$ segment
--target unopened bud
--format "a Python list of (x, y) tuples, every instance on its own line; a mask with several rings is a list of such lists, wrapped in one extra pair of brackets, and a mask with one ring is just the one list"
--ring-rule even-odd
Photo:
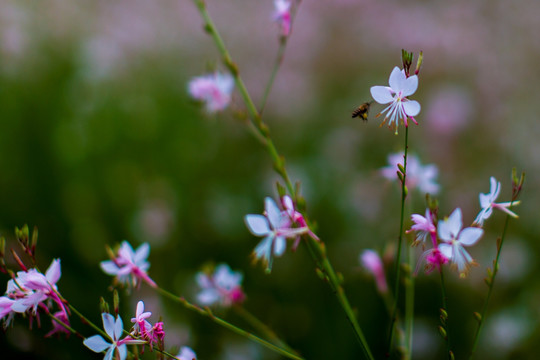
[(0, 237), (0, 258), (4, 258), (5, 252), (5, 239), (4, 237)]
[(476, 312), (473, 313), (473, 314), (475, 318), (479, 323), (482, 322), (482, 317), (480, 313)]
[(100, 309), (101, 313), (110, 313), (109, 305), (102, 296), (100, 299)]
[(34, 226), (32, 234), (31, 246), (32, 250), (34, 250), (37, 244), (38, 238), (38, 230), (37, 226)]
[(423, 59), (423, 53), (424, 52), (420, 51), (417, 62), (415, 72), (415, 73), (417, 76), (419, 72), (422, 65)]
[(114, 288), (113, 295), (113, 301), (114, 311), (117, 316), (119, 312), (119, 305), (120, 301), (118, 291), (115, 289)]
[(439, 326), (438, 329), (441, 336), (446, 340), (447, 338), (447, 333), (444, 327), (443, 326)]

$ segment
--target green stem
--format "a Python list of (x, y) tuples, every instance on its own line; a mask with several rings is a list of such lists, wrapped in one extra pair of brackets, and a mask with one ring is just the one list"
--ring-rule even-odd
[(108, 339), (110, 338), (108, 334), (103, 330), (92, 322), (81, 313), (74, 307), (70, 304), (68, 304), (68, 306), (72, 312), (76, 314), (83, 322), (87, 324), (95, 330), (104, 337)]
[(404, 223), (405, 201), (407, 195), (406, 180), (407, 163), (408, 143), (408, 126), (405, 126), (405, 133), (404, 156), (402, 178), (402, 191), (400, 213), (400, 225), (395, 265), (394, 305), (393, 306), (392, 315), (389, 333), (389, 338), (387, 346), (389, 355), (391, 352), (393, 343), (394, 329), (397, 318), (397, 311), (399, 296), (400, 285), (401, 255)]
[(413, 328), (414, 316), (414, 283), (415, 285), (414, 278), (412, 275), (412, 270), (414, 266), (414, 249), (411, 245), (408, 248), (408, 263), (409, 267), (407, 275), (405, 291), (406, 291), (405, 306), (405, 346), (406, 350), (405, 355), (405, 359), (412, 359)]
[[(488, 293), (485, 301), (482, 308), (482, 311), (478, 319), (478, 326), (474, 338), (473, 345), (469, 359), (472, 360), (477, 347), (480, 334), (482, 328), (484, 323), (487, 312), (489, 302), (491, 298), (493, 290), (496, 275), (498, 272), (500, 255), (501, 253), (502, 247), (506, 234), (510, 218), (510, 215), (507, 215), (504, 225), (502, 235), (499, 243), (497, 247), (497, 253), (496, 258), (494, 262), (494, 267), (490, 278), (488, 282)], [(511, 207), (514, 200), (512, 200), (510, 207)]]
[[(440, 266), (439, 270), (440, 274), (441, 284), (441, 292), (443, 307), (443, 309), (447, 315), (448, 311), (447, 298), (445, 286), (444, 275), (442, 266)], [(452, 360), (452, 354), (450, 346), (450, 339), (449, 330), (447, 325), (448, 319), (446, 315), (445, 314), (444, 324), (440, 325), (443, 326), (446, 332), (445, 340), (446, 344), (446, 350), (448, 357), (448, 359)]]
[[(193, 0), (199, 11), (205, 23), (205, 29), (213, 38), (226, 66), (228, 67), (235, 80), (237, 87), (245, 103), (253, 125), (261, 136), (255, 136), (266, 148), (273, 162), (275, 171), (280, 175), (293, 199), (296, 199), (296, 192), (294, 187), (285, 168), (283, 157), (278, 152), (271, 139), (268, 127), (262, 120), (260, 114), (254, 104), (239, 74), (238, 70), (226, 48), (223, 41), (207, 11), (203, 0)], [(371, 352), (342, 287), (334, 270), (326, 256), (323, 244), (309, 238), (308, 241), (308, 247), (313, 258), (317, 265), (326, 275), (329, 285), (336, 296), (346, 315), (364, 352), (365, 357), (369, 359), (373, 359)]]
[(266, 338), (270, 339), (273, 343), (282, 348), (294, 354), (299, 355), (297, 351), (292, 348), (277, 336), (275, 332), (241, 305), (236, 305), (232, 307), (234, 311), (260, 333), (264, 334)]
[(256, 336), (214, 315), (209, 308), (202, 308), (193, 304), (192, 304), (183, 298), (173, 294), (164, 289), (157, 287), (156, 290), (163, 295), (181, 304), (186, 308), (208, 318), (217, 324), (222, 326), (236, 333), (262, 345), (273, 351), (291, 359), (302, 360), (303, 358)]

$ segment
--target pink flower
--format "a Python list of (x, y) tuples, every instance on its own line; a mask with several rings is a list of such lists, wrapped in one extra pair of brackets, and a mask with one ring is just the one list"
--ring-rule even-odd
[(110, 275), (116, 276), (118, 281), (125, 284), (134, 286), (139, 286), (142, 280), (152, 287), (157, 287), (157, 284), (147, 275), (147, 271), (151, 264), (146, 260), (149, 254), (150, 248), (149, 243), (143, 243), (135, 252), (127, 241), (123, 241), (118, 251), (117, 257), (116, 257), (111, 260), (101, 262), (100, 266), (104, 272)]
[[(65, 336), (69, 336), (71, 333), (65, 326), (53, 319), (52, 320), (53, 329), (45, 335), (45, 337), (49, 337), (55, 334), (58, 334), (63, 333), (67, 335)], [(63, 323), (69, 326), (70, 326), (69, 318), (68, 318), (67, 314), (63, 311), (59, 311), (53, 314), (56, 318), (57, 318)]]
[(245, 295), (242, 289), (241, 284), (243, 277), (241, 273), (232, 271), (227, 264), (219, 264), (216, 268), (213, 274), (209, 275), (203, 272), (199, 272), (196, 277), (198, 285), (200, 286), (202, 290), (197, 296), (198, 302), (203, 305), (208, 306), (218, 304), (224, 307), (228, 307), (234, 304), (240, 303), (245, 299)]
[(398, 132), (398, 127), (400, 120), (408, 127), (408, 117), (416, 124), (418, 124), (414, 118), (420, 112), (421, 106), (417, 101), (412, 101), (406, 98), (416, 92), (418, 85), (418, 76), (414, 75), (407, 78), (406, 73), (395, 66), (389, 78), (389, 86), (374, 86), (370, 89), (373, 99), (380, 104), (391, 104), (380, 113), (388, 112), (383, 121), (383, 125), (389, 118), (388, 126), (395, 131), (396, 135)]
[(378, 290), (381, 294), (385, 294), (388, 290), (388, 288), (385, 276), (384, 267), (381, 259), (378, 253), (373, 250), (368, 250), (363, 251), (360, 256), (360, 261), (363, 267), (374, 276)]
[[(281, 203), (285, 211), (289, 216), (293, 224), (297, 225), (301, 228), (308, 228), (307, 223), (301, 213), (295, 210), (294, 206), (294, 202), (292, 200), (290, 196), (286, 195), (281, 198)], [(295, 251), (298, 245), (301, 239), (300, 234), (296, 238), (292, 248)], [(315, 234), (309, 229), (306, 233), (315, 240), (320, 241), (316, 234)]]
[(289, 0), (275, 0), (274, 3), (275, 7), (274, 16), (273, 14), (274, 21), (278, 23), (280, 27), (282, 36), (286, 37), (290, 34), (291, 28), (291, 19), (292, 21), (291, 12), (291, 4)]
[(444, 243), (439, 244), (438, 250), (456, 266), (460, 274), (460, 277), (465, 277), (470, 267), (474, 263), (473, 259), (464, 248), (466, 246), (471, 246), (478, 242), (483, 234), (483, 230), (476, 227), (469, 227), (462, 230), (462, 215), (461, 210), (457, 207), (447, 219), (439, 221), (438, 226), (438, 236)]
[(253, 235), (260, 236), (264, 236), (264, 238), (256, 247), (253, 254), (256, 259), (262, 259), (266, 266), (266, 273), (271, 272), (273, 256), (280, 256), (286, 251), (286, 238), (295, 238), (299, 235), (307, 233), (310, 229), (306, 227), (296, 228), (292, 228), (291, 219), (286, 211), (281, 211), (277, 206), (273, 199), (267, 197), (265, 200), (265, 215), (253, 215), (255, 214), (246, 215), (244, 219), (249, 230)]
[(412, 214), (411, 218), (414, 223), (410, 230), (405, 233), (416, 232), (415, 245), (421, 242), (425, 242), (429, 236), (434, 242), (435, 247), (436, 245), (436, 234), (437, 230), (433, 222), (431, 211), (428, 209), (426, 209), (425, 217), (418, 214)]
[(419, 267), (425, 260), (426, 264), (424, 269), (427, 274), (431, 273), (434, 269), (440, 269), (440, 267), (448, 262), (448, 258), (440, 251), (438, 247), (433, 248), (428, 250), (423, 253), (420, 257), (415, 271), (415, 275), (418, 273)]
[[(438, 174), (438, 169), (436, 165), (432, 164), (423, 166), (417, 156), (412, 155), (408, 155), (406, 173), (406, 186), (411, 190), (415, 188), (418, 188), (420, 192), (436, 195), (439, 191), (440, 186), (436, 183), (436, 178)], [(398, 164), (403, 166), (404, 158), (404, 152), (400, 152), (388, 155), (388, 166), (384, 167), (380, 170), (383, 177), (393, 181), (398, 179), (396, 173), (398, 170)]]
[[(4, 319), (4, 327), (7, 327), (11, 321), (15, 313), (12, 309), (12, 305), (16, 301), (6, 296), (2, 296), (1, 298), (0, 296), (0, 320)], [(3, 318), (7, 316), (7, 318), (5, 319)]]
[(152, 325), (146, 319), (151, 316), (151, 312), (144, 312), (144, 301), (138, 301), (136, 309), (136, 316), (130, 320), (134, 325), (134, 330), (132, 333), (135, 337), (138, 333), (144, 339), (151, 339), (152, 337), (150, 332), (152, 329)]
[(189, 83), (188, 88), (189, 93), (194, 99), (205, 102), (206, 106), (206, 110), (210, 113), (223, 110), (227, 107), (231, 100), (231, 96), (234, 86), (234, 78), (229, 74), (222, 74), (218, 72), (214, 72), (216, 73), (193, 78)]
[(521, 202), (517, 201), (500, 203), (495, 203), (496, 200), (500, 192), (500, 188), (501, 184), (494, 177), (490, 177), (490, 193), (485, 194), (479, 193), (479, 199), (482, 209), (477, 216), (474, 222), (475, 223), (481, 226), (483, 226), (484, 221), (490, 217), (493, 209), (498, 209), (502, 211), (515, 218), (519, 216), (508, 208), (512, 205), (517, 205)]

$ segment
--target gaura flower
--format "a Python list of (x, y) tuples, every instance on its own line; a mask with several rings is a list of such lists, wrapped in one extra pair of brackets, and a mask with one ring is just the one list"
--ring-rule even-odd
[(231, 95), (234, 88), (234, 78), (229, 74), (222, 74), (216, 71), (215, 73), (193, 78), (189, 83), (188, 90), (191, 96), (195, 99), (204, 102), (206, 106), (206, 110), (210, 113), (212, 113), (223, 110), (228, 106), (231, 100)]
[(360, 262), (365, 269), (374, 276), (376, 283), (377, 289), (381, 294), (385, 294), (388, 290), (387, 282), (386, 281), (383, 263), (378, 253), (373, 250), (369, 249), (363, 251), (360, 255)]
[(494, 177), (490, 177), (490, 193), (484, 194), (480, 192), (479, 197), (480, 204), (482, 208), (475, 220), (474, 223), (483, 226), (484, 221), (490, 217), (492, 213), (493, 209), (498, 209), (502, 211), (515, 218), (519, 216), (508, 208), (511, 206), (520, 204), (520, 201), (509, 202), (499, 203), (494, 203), (499, 195), (500, 191), (501, 184)]
[[(414, 245), (416, 245), (419, 243), (423, 243), (427, 240), (436, 237), (437, 230), (433, 222), (432, 215), (430, 209), (426, 209), (425, 217), (421, 215), (417, 214), (412, 214), (411, 218), (414, 223), (411, 228), (405, 233), (416, 232), (415, 242)], [(436, 239), (434, 244), (436, 246)]]
[(280, 256), (286, 251), (286, 238), (295, 238), (299, 235), (307, 233), (309, 229), (308, 227), (292, 228), (291, 219), (288, 213), (279, 209), (273, 199), (267, 197), (265, 200), (265, 211), (264, 215), (258, 215), (250, 214), (245, 216), (244, 220), (250, 232), (256, 236), (264, 236), (264, 238), (256, 247), (253, 253), (254, 259), (261, 259), (266, 265), (266, 273), (271, 272), (273, 256)]
[(456, 208), (447, 219), (438, 222), (438, 236), (444, 243), (439, 244), (438, 250), (456, 266), (460, 274), (460, 277), (465, 277), (471, 265), (475, 264), (473, 259), (465, 249), (464, 246), (471, 246), (478, 242), (483, 234), (483, 229), (475, 227), (469, 227), (462, 230), (462, 214), (460, 208)]
[[(406, 173), (406, 185), (410, 190), (417, 188), (420, 192), (435, 195), (440, 191), (440, 185), (435, 182), (438, 175), (438, 167), (434, 164), (422, 165), (417, 156), (413, 155), (408, 155)], [(389, 180), (395, 181), (394, 180), (398, 179), (396, 173), (398, 170), (398, 164), (403, 166), (404, 158), (404, 152), (399, 152), (388, 155), (388, 166), (384, 167), (380, 170), (382, 176)]]
[(196, 360), (196, 354), (190, 347), (184, 346), (180, 349), (180, 352), (175, 356), (181, 360)]
[(152, 338), (151, 334), (152, 326), (146, 319), (151, 316), (151, 312), (144, 312), (144, 302), (140, 300), (137, 304), (135, 317), (131, 319), (131, 322), (134, 323), (134, 330), (132, 334), (135, 336), (138, 334), (144, 339), (150, 339)]
[(291, 4), (289, 0), (275, 0), (274, 3), (275, 7), (274, 16), (273, 15), (274, 21), (278, 23), (280, 27), (282, 36), (289, 36), (291, 29)]
[(421, 106), (417, 101), (406, 98), (416, 92), (418, 85), (418, 76), (414, 75), (407, 78), (406, 73), (395, 66), (389, 78), (389, 86), (373, 86), (370, 90), (372, 96), (375, 101), (381, 104), (386, 104), (391, 103), (379, 114), (387, 113), (381, 125), (388, 121), (388, 126), (395, 131), (396, 135), (398, 132), (398, 127), (400, 120), (408, 127), (408, 117), (416, 124), (418, 124), (414, 118), (420, 112)]
[(199, 272), (196, 277), (197, 282), (202, 290), (197, 296), (197, 300), (201, 305), (208, 306), (218, 304), (224, 307), (228, 307), (236, 303), (240, 303), (245, 299), (245, 295), (242, 289), (241, 284), (243, 277), (241, 273), (232, 271), (228, 265), (224, 264), (220, 264), (216, 268), (213, 274), (210, 275), (203, 272)]
[(115, 350), (118, 350), (118, 356), (120, 360), (125, 360), (127, 356), (127, 344), (142, 344), (146, 341), (136, 340), (130, 338), (120, 339), (123, 331), (123, 323), (121, 318), (118, 315), (115, 321), (114, 317), (110, 314), (106, 313), (102, 313), (102, 320), (104, 329), (112, 343), (108, 343), (101, 335), (95, 335), (84, 340), (83, 344), (91, 350), (98, 353), (107, 350), (103, 360), (112, 360)]
[[(302, 214), (295, 210), (294, 203), (289, 195), (286, 195), (281, 198), (281, 203), (283, 207), (285, 212), (290, 216), (291, 222), (301, 228), (308, 227), (307, 223)], [(294, 243), (292, 247), (293, 251), (297, 248), (301, 239), (301, 235), (297, 235)], [(306, 233), (315, 240), (320, 241), (317, 235), (315, 234), (309, 229)]]
[(111, 260), (101, 262), (100, 266), (104, 272), (110, 275), (116, 276), (118, 281), (125, 284), (134, 286), (139, 286), (141, 281), (144, 281), (152, 287), (157, 287), (157, 284), (147, 275), (147, 271), (151, 264), (146, 260), (149, 254), (150, 248), (149, 243), (143, 243), (135, 252), (127, 241), (123, 241), (118, 251), (118, 255)]

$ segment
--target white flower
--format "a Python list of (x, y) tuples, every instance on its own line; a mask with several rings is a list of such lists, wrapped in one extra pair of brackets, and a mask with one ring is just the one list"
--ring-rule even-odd
[(104, 261), (100, 262), (100, 266), (105, 273), (115, 276), (120, 283), (130, 284), (136, 286), (140, 284), (141, 280), (153, 287), (157, 287), (154, 281), (146, 274), (151, 264), (146, 260), (150, 251), (150, 247), (148, 243), (143, 243), (135, 252), (127, 241), (123, 241), (118, 251), (117, 257), (112, 260)]
[(395, 66), (389, 78), (389, 87), (385, 86), (373, 86), (370, 90), (372, 96), (375, 101), (381, 104), (391, 104), (380, 113), (388, 111), (383, 122), (383, 124), (389, 119), (388, 124), (390, 128), (394, 129), (397, 135), (397, 130), (400, 119), (408, 127), (408, 117), (416, 123), (416, 121), (413, 117), (419, 113), (421, 108), (420, 104), (416, 101), (411, 101), (406, 97), (413, 94), (417, 90), (418, 84), (418, 76), (414, 75), (407, 78), (404, 71)]
[(264, 236), (264, 238), (256, 247), (253, 253), (256, 259), (262, 259), (267, 266), (265, 271), (270, 272), (272, 267), (273, 255), (280, 256), (286, 251), (286, 238), (294, 238), (298, 235), (309, 232), (309, 227), (291, 228), (291, 219), (288, 213), (279, 209), (273, 199), (267, 197), (265, 200), (265, 215), (255, 215), (251, 214), (245, 216), (245, 223), (252, 234), (258, 236)]
[(184, 346), (180, 349), (180, 352), (175, 356), (181, 360), (196, 360), (196, 354), (190, 347)]
[(241, 283), (243, 279), (243, 275), (239, 272), (233, 272), (227, 264), (219, 264), (216, 268), (213, 274), (209, 275), (203, 272), (198, 272), (196, 279), (198, 284), (202, 290), (197, 296), (198, 302), (206, 307), (218, 303), (222, 306), (227, 307), (243, 301), (245, 296), (242, 290)]
[(480, 239), (483, 234), (483, 230), (481, 228), (473, 227), (469, 227), (462, 230), (462, 214), (460, 208), (456, 208), (453, 212), (447, 219), (439, 221), (438, 226), (438, 236), (444, 243), (439, 244), (438, 248), (442, 254), (456, 265), (461, 277), (465, 277), (469, 268), (475, 262), (465, 249), (464, 246), (472, 246)]
[(112, 343), (109, 343), (103, 339), (103, 337), (99, 335), (95, 335), (84, 340), (83, 344), (93, 351), (98, 353), (107, 350), (103, 360), (112, 360), (115, 349), (118, 349), (119, 359), (125, 360), (127, 356), (127, 347), (125, 343), (119, 343), (119, 341), (123, 331), (123, 323), (120, 317), (118, 316), (115, 321), (113, 316), (107, 313), (102, 313), (103, 328), (112, 341)]
[(494, 177), (490, 177), (490, 193), (484, 194), (480, 192), (479, 197), (480, 204), (482, 208), (476, 218), (474, 222), (479, 225), (483, 226), (484, 221), (490, 217), (494, 208), (498, 209), (502, 211), (515, 218), (519, 216), (512, 211), (508, 209), (512, 205), (518, 205), (519, 201), (499, 203), (495, 203), (500, 191), (501, 184)]
[[(409, 154), (407, 159), (406, 178), (406, 186), (411, 190), (417, 187), (420, 192), (434, 195), (438, 194), (440, 187), (436, 182), (436, 179), (438, 175), (438, 167), (434, 164), (422, 165), (417, 156)], [(390, 180), (395, 180), (398, 178), (396, 174), (398, 170), (398, 165), (403, 165), (403, 151), (388, 155), (388, 166), (384, 167), (380, 170), (383, 177)]]
[(188, 88), (189, 93), (194, 99), (205, 102), (207, 112), (212, 113), (225, 109), (231, 101), (231, 96), (234, 86), (234, 78), (229, 74), (222, 74), (218, 72), (214, 72), (216, 73), (193, 78), (189, 83)]

